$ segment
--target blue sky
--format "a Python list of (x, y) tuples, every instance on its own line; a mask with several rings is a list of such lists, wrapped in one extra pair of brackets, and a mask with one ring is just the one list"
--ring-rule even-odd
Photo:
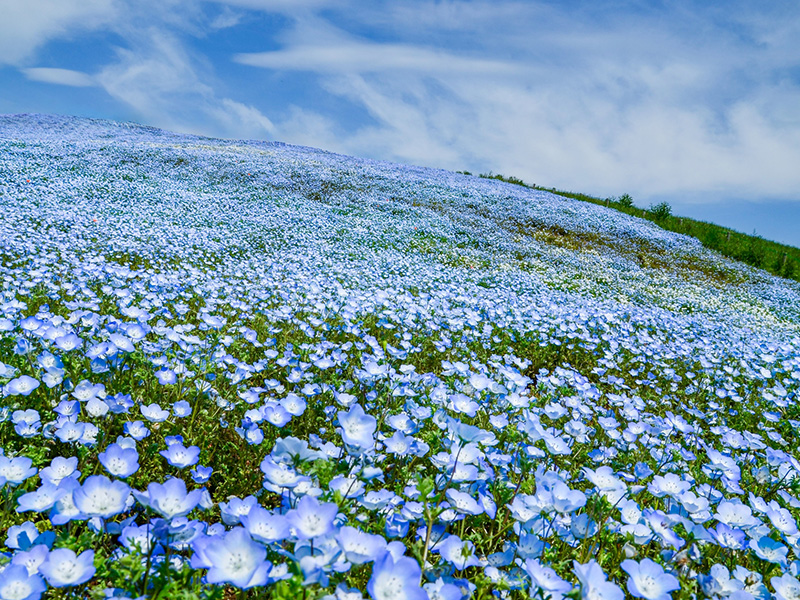
[(800, 246), (800, 5), (795, 1), (632, 1), (204, 0), (0, 0), (0, 113), (45, 112), (129, 120), (175, 130), (217, 136), (266, 139), (313, 146), (348, 154), (442, 168), (513, 175), (532, 183), (604, 196), (631, 194), (640, 206), (667, 200), (679, 212)]

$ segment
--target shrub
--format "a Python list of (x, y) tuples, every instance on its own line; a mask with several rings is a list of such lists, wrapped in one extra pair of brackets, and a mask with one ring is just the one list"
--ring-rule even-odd
[(672, 209), (669, 203), (665, 202), (661, 202), (650, 206), (649, 211), (653, 217), (657, 220), (663, 220), (672, 215)]
[(617, 199), (617, 203), (624, 207), (632, 207), (634, 203), (632, 197), (626, 193), (621, 196)]

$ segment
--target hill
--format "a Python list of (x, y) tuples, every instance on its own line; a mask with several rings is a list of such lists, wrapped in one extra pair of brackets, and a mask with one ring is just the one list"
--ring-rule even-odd
[(663, 228), (673, 232), (689, 235), (699, 240), (704, 246), (725, 256), (765, 270), (777, 276), (800, 281), (800, 248), (794, 247), (769, 240), (755, 234), (751, 235), (711, 223), (671, 214), (672, 209), (669, 203), (663, 202), (653, 205), (646, 209), (635, 206), (630, 195), (624, 194), (617, 198), (601, 198), (584, 194), (526, 184), (521, 179), (490, 173), (478, 175), (483, 178), (495, 179), (534, 189), (545, 190), (562, 196), (609, 207), (627, 214), (650, 220)]
[[(693, 239), (609, 208), (501, 181), (361, 159), (277, 143), (210, 139), (122, 123), (40, 115), (0, 115), (0, 383), (4, 387), (0, 417), (0, 490), (9, 509), (0, 514), (7, 559), (0, 595), (12, 583), (55, 598), (62, 586), (84, 596), (113, 588), (116, 596), (227, 597), (239, 588), (243, 596), (315, 597), (354, 588), (374, 598), (458, 598), (505, 589), (514, 597), (569, 594), (620, 598), (650, 583), (676, 598), (736, 589), (759, 597), (795, 586), (800, 488), (797, 391), (800, 380), (800, 285), (725, 258)], [(18, 566), (36, 557), (32, 572)]]

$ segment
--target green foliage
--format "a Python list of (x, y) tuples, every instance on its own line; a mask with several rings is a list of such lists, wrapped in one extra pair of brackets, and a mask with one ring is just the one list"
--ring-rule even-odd
[(630, 208), (634, 205), (632, 197), (629, 194), (625, 193), (617, 199), (617, 203), (621, 206), (626, 208)]
[(672, 208), (670, 204), (666, 202), (662, 202), (650, 206), (649, 212), (656, 221), (661, 221), (671, 216), (672, 214)]

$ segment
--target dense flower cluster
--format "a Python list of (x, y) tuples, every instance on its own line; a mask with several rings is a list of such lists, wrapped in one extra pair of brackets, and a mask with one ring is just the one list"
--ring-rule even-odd
[(379, 163), (273, 143), (222, 141), (86, 119), (0, 116), (0, 515), (0, 600), (35, 599), (61, 588), (119, 598), (183, 591), (183, 597), (207, 597), (225, 587), (289, 598), (308, 588), (331, 600), (462, 599), (490, 589), (500, 596), (669, 599), (678, 590), (708, 598), (800, 598), (800, 409), (800, 286), (727, 262), (693, 242), (617, 212), (514, 186), (451, 173)]

